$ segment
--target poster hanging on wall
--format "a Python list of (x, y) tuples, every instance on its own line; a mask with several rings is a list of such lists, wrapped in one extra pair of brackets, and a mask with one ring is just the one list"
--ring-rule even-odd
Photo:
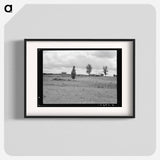
[(90, 117), (121, 118), (135, 118), (135, 48), (135, 39), (24, 39), (25, 46), (24, 50), (25, 54), (25, 111), (24, 116), (27, 118), (31, 117), (35, 118), (56, 117)]

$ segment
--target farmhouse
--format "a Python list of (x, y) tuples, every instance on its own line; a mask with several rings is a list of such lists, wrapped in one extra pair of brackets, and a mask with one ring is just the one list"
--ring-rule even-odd
[(61, 72), (62, 75), (66, 75), (68, 73), (66, 72)]

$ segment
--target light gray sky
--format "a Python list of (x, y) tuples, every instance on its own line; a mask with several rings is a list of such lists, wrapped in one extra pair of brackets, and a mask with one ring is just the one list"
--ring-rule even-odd
[(43, 73), (57, 73), (66, 72), (69, 74), (70, 74), (73, 66), (77, 67), (76, 68), (76, 73), (79, 74), (87, 74), (86, 71), (86, 66), (89, 64), (91, 64), (92, 68), (92, 70), (91, 74), (99, 74), (103, 73), (103, 66), (108, 66), (108, 75), (118, 74), (117, 73), (117, 51), (115, 50), (68, 50), (58, 51), (46, 50), (44, 51), (43, 52)]

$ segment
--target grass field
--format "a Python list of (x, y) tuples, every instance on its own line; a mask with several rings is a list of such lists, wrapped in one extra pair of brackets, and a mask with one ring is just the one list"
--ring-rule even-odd
[(43, 78), (43, 103), (46, 104), (55, 104), (60, 103), (58, 104), (65, 103), (83, 103), (81, 104), (88, 103), (117, 103), (117, 78), (115, 77), (107, 77), (101, 76), (103, 77), (89, 76), (77, 76), (75, 80), (71, 79), (70, 75), (44, 75)]

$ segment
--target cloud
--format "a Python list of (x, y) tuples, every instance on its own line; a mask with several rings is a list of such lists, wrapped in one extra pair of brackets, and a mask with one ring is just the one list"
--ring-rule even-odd
[(105, 58), (103, 57), (108, 58), (115, 58), (117, 51), (115, 50), (107, 50), (105, 51), (95, 51), (97, 52), (93, 53), (93, 57), (94, 56), (101, 58)]
[(106, 66), (107, 64), (109, 72), (114, 73), (112, 74), (116, 73), (117, 64), (116, 63), (116, 51), (109, 50), (105, 51), (99, 51), (95, 50), (91, 51), (86, 50), (82, 51), (83, 50), (77, 51), (73, 50), (69, 51), (54, 51), (48, 50), (50, 51), (44, 51), (43, 56), (43, 70), (44, 72), (53, 73), (70, 72), (73, 66), (76, 66), (76, 70), (81, 74), (86, 74), (86, 68), (87, 64), (91, 64), (93, 69), (92, 72), (93, 73), (97, 74), (98, 73), (102, 73), (103, 71), (103, 66)]

